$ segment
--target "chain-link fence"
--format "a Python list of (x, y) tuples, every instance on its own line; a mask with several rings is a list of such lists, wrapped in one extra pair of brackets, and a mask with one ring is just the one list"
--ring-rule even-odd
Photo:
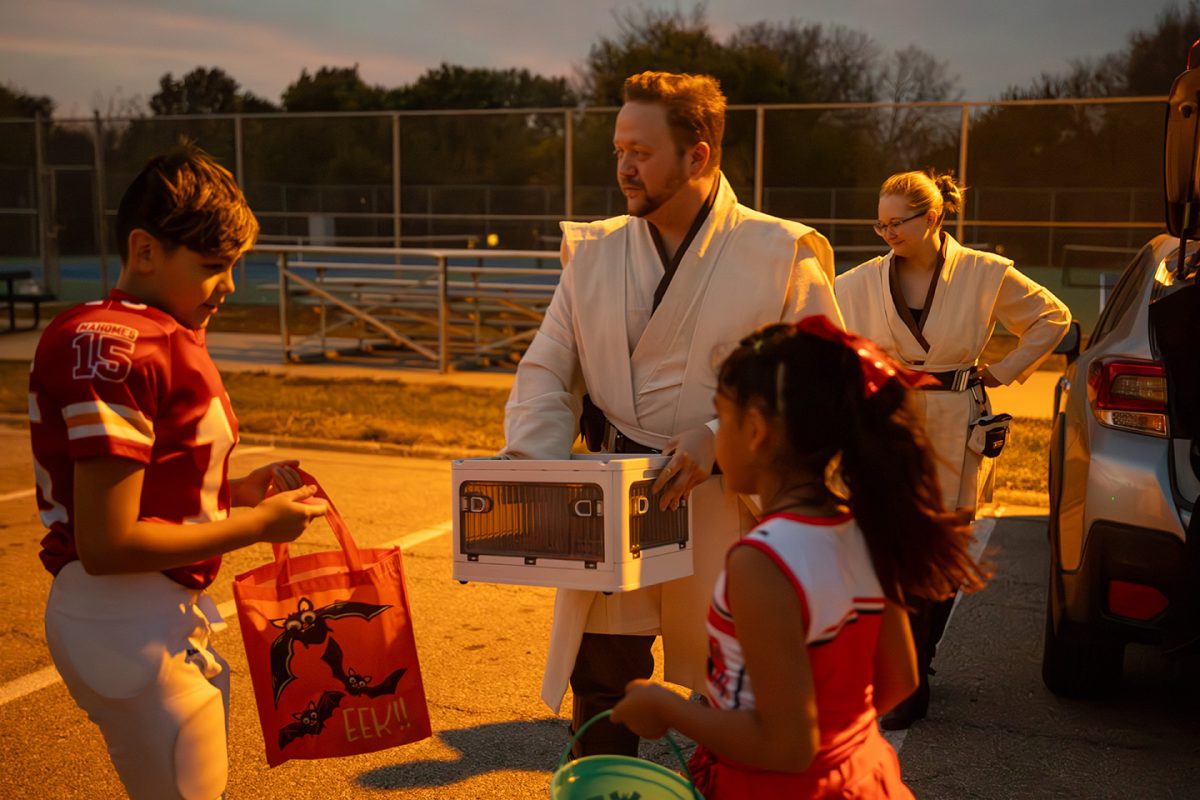
[[(0, 120), (0, 265), (31, 270), (40, 286), (66, 300), (94, 298), (114, 283), (119, 269), (113, 222), (121, 191), (149, 157), (188, 136), (234, 171), (262, 223), (263, 244), (475, 248), (485, 260), (487, 248), (554, 251), (558, 243), (558, 220), (598, 218), (624, 212), (624, 199), (616, 189), (611, 139), (616, 108), (482, 111), (226, 115), (113, 119)], [(762, 106), (733, 106), (728, 114), (723, 168), (743, 203), (776, 215), (801, 220), (823, 232), (834, 245), (839, 272), (887, 250), (872, 230), (879, 183), (893, 171), (929, 167), (954, 170), (968, 185), (966, 209), (946, 226), (965, 243), (1003, 253), (1066, 300), (1088, 330), (1102, 301), (1104, 288), (1143, 242), (1163, 228), (1161, 174), (1164, 98), (1113, 98), (1098, 100)], [(266, 301), (265, 294), (242, 291), (243, 299)]]

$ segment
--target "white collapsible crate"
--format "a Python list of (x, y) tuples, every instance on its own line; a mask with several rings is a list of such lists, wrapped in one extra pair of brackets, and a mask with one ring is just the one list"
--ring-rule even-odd
[(456, 580), (580, 589), (609, 592), (627, 591), (691, 575), (693, 570), (690, 510), (685, 500), (676, 510), (661, 511), (651, 488), (669, 459), (663, 456), (601, 454), (579, 454), (568, 460), (506, 460), (491, 458), (457, 460), (452, 463), (454, 576)]

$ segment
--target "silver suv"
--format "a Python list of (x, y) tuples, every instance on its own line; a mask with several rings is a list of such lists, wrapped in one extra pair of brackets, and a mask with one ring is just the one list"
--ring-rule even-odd
[(1194, 651), (1200, 632), (1200, 526), (1194, 509), (1199, 488), (1200, 454), (1196, 439), (1200, 415), (1200, 285), (1197, 280), (1200, 243), (1189, 242), (1183, 260), (1179, 259), (1180, 238), (1161, 234), (1145, 246), (1125, 270), (1097, 322), (1086, 349), (1071, 362), (1056, 390), (1049, 473), (1049, 580), (1043, 660), (1043, 681), (1056, 695), (1103, 695), (1120, 681), (1125, 644), (1132, 641), (1160, 644), (1179, 651)]

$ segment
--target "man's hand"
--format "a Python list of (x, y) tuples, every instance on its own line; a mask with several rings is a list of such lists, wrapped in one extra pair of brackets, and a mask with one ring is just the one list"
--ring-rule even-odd
[(995, 378), (988, 368), (984, 367), (981, 371), (981, 377), (983, 384), (986, 388), (995, 388), (1003, 385), (999, 380)]
[(708, 479), (711, 474), (715, 458), (715, 436), (705, 424), (675, 435), (663, 450), (663, 455), (672, 456), (652, 488), (655, 493), (661, 492), (659, 510), (676, 509), (683, 498), (694, 488)]

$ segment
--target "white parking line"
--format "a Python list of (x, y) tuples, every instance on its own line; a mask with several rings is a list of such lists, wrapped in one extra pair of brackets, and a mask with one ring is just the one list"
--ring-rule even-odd
[[(272, 446), (249, 446), (245, 447), (239, 447), (233, 451), (235, 456), (246, 456), (259, 454), (273, 451), (277, 449)], [(0, 494), (0, 502), (19, 500), (36, 495), (36, 489), (30, 488), (7, 493)]]
[(256, 454), (271, 451), (275, 449), (273, 446), (248, 446), (246, 447), (238, 447), (233, 450), (233, 455), (242, 456)]
[[(6, 704), (59, 682), (61, 679), (53, 665), (0, 685), (0, 708)], [(386, 543), (384, 547), (398, 546), (405, 551), (450, 532), (453, 522), (448, 522), (413, 532)], [(976, 534), (970, 550), (972, 556), (978, 559), (984, 551), (996, 525), (996, 519), (987, 518), (976, 521)], [(899, 754), (908, 734), (908, 730), (898, 731), (882, 731), (883, 736)], [(233, 599), (220, 604), (217, 608), (222, 617), (236, 617), (236, 607)], [(948, 632), (955, 611), (962, 598), (961, 592), (957, 597), (946, 626)], [(0, 499), (7, 499), (5, 495), (0, 495)]]
[(0, 502), (2, 502), (21, 499), (32, 496), (36, 493), (36, 489), (32, 488), (4, 494), (0, 494)]
[[(979, 561), (996, 526), (996, 518), (980, 518), (974, 522), (974, 538), (968, 549), (972, 558)], [(908, 733), (908, 729), (897, 731), (889, 731), (881, 730), (882, 735), (891, 744), (895, 751), (899, 753)], [(954, 604), (946, 623), (945, 631), (948, 631), (956, 609), (964, 596), (961, 592), (955, 598)]]
[[(0, 686), (0, 707), (59, 682), (61, 678), (53, 665), (12, 680)], [(398, 547), (402, 550), (406, 550), (451, 532), (452, 523), (448, 521), (444, 523), (416, 531), (385, 543), (381, 547)], [(236, 607), (233, 599), (220, 604), (217, 608), (222, 617), (236, 619)]]
[(61, 680), (56, 668), (52, 665), (11, 681), (0, 687), (0, 706), (52, 685)]
[[(37, 489), (31, 488), (3, 494), (0, 494), (0, 502), (24, 499), (35, 495)], [(272, 451), (276, 448), (269, 446), (254, 446), (252, 447), (239, 448), (234, 451), (237, 456), (242, 456), (258, 454)]]

